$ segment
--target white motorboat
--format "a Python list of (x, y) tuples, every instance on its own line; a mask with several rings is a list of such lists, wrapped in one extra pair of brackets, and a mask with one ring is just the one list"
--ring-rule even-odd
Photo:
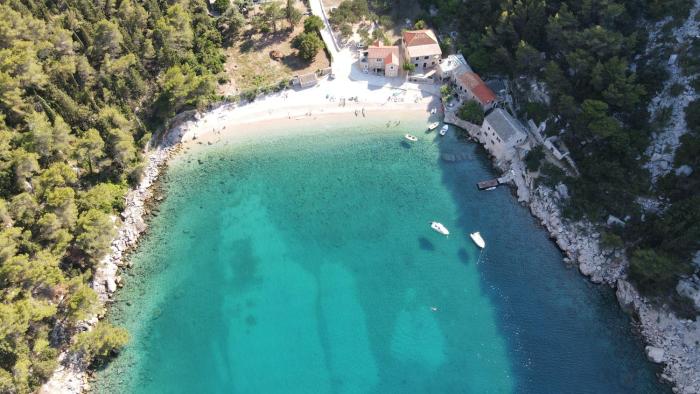
[(405, 137), (405, 139), (409, 141), (416, 142), (418, 140), (417, 137), (410, 134), (406, 134)]
[(432, 123), (428, 126), (428, 130), (430, 130), (430, 131), (434, 130), (438, 127), (440, 123), (438, 122), (434, 122)]
[(475, 232), (470, 234), (471, 239), (473, 240), (476, 245), (480, 248), (485, 248), (485, 242), (480, 233), (481, 232)]
[(439, 133), (442, 137), (443, 136), (447, 133), (449, 127), (446, 123), (440, 130)]
[(449, 230), (442, 224), (438, 222), (431, 222), (431, 228), (435, 231), (443, 235), (448, 236), (449, 234)]
[(430, 114), (436, 114), (437, 112), (437, 108), (432, 108), (430, 112)]

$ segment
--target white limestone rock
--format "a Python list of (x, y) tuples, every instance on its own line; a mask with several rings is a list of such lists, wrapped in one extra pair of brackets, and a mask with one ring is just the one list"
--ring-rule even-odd
[(690, 176), (693, 172), (693, 168), (688, 165), (682, 165), (675, 170), (675, 174), (678, 176)]
[(635, 288), (629, 282), (625, 280), (619, 279), (616, 286), (616, 295), (620, 306), (622, 310), (626, 313), (631, 314), (635, 309), (635, 300), (638, 299), (638, 294)]
[(569, 194), (568, 189), (566, 185), (562, 183), (561, 183), (556, 186), (556, 191), (559, 197), (564, 200), (569, 198)]
[(646, 348), (645, 348), (647, 356), (649, 360), (655, 363), (662, 363), (666, 361), (665, 357), (665, 353), (664, 349), (652, 346), (646, 346)]
[(680, 280), (677, 285), (676, 290), (679, 295), (686, 297), (692, 300), (696, 311), (700, 312), (700, 279), (696, 276), (686, 279)]

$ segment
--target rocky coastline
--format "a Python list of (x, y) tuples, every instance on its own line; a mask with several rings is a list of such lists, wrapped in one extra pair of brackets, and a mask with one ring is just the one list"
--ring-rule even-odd
[[(190, 128), (195, 127), (195, 122), (189, 121), (194, 112), (180, 114), (174, 118), (169, 129), (164, 135), (161, 141), (154, 143), (145, 153), (145, 163), (143, 175), (137, 187), (130, 190), (125, 198), (125, 208), (118, 217), (113, 218), (118, 227), (117, 234), (111, 245), (111, 252), (99, 262), (94, 274), (91, 286), (97, 294), (103, 306), (109, 304), (114, 293), (121, 286), (122, 280), (118, 269), (130, 266), (130, 261), (124, 257), (137, 246), (140, 237), (147, 229), (146, 219), (149, 212), (149, 206), (154, 197), (154, 186), (157, 182), (170, 157), (178, 151), (182, 137)], [(62, 393), (83, 393), (91, 390), (88, 366), (80, 356), (68, 350), (63, 350), (59, 356), (59, 365), (50, 378), (39, 390), (39, 394)], [(91, 330), (104, 315), (104, 311), (82, 322), (78, 330)]]
[[(605, 284), (616, 290), (618, 302), (623, 311), (632, 316), (635, 331), (641, 335), (646, 345), (645, 351), (649, 360), (665, 366), (660, 378), (672, 385), (674, 393), (691, 394), (700, 394), (700, 319), (691, 320), (680, 318), (666, 305), (656, 305), (641, 295), (627, 279), (626, 272), (628, 262), (624, 250), (607, 251), (600, 247), (600, 235), (593, 223), (585, 221), (573, 222), (563, 217), (560, 207), (569, 196), (567, 187), (561, 183), (554, 189), (538, 183), (532, 173), (528, 172), (522, 160), (500, 162), (493, 158), (493, 166), (503, 174), (502, 179), (510, 184), (519, 202), (528, 207), (531, 213), (547, 231), (560, 250), (565, 254), (564, 262), (578, 266), (580, 273), (596, 284)], [(479, 127), (459, 120), (449, 111), (444, 120), (465, 130), (471, 140), (479, 145), (476, 135)], [(693, 287), (695, 282), (680, 282), (678, 292), (695, 299), (699, 297), (700, 291)]]
[(673, 393), (694, 394), (700, 393), (700, 319), (691, 320), (680, 318), (666, 305), (659, 306), (642, 296), (626, 278), (627, 261), (623, 251), (608, 252), (603, 250), (599, 244), (600, 235), (592, 224), (587, 222), (572, 222), (562, 217), (560, 206), (561, 201), (568, 197), (566, 187), (561, 185), (554, 190), (544, 185), (536, 185), (533, 178), (525, 171), (523, 163), (517, 162), (501, 168), (511, 173), (519, 200), (527, 204), (532, 214), (548, 232), (550, 236), (566, 256), (565, 262), (576, 264), (580, 272), (594, 283), (607, 284), (616, 290), (616, 295), (621, 308), (633, 317), (634, 324), (647, 345), (645, 351), (650, 361), (665, 365), (660, 378), (673, 385)]

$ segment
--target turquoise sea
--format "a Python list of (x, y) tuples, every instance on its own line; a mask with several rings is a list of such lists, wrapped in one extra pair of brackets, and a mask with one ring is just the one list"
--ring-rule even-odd
[[(475, 182), (496, 176), (481, 148), (472, 143), (423, 133), (427, 117), (403, 118), (399, 126), (385, 126), (392, 114), (380, 119), (335, 118), (283, 126), (300, 132), (284, 135), (274, 129), (257, 131), (255, 138), (231, 137), (211, 145), (198, 145), (174, 160), (164, 177), (165, 198), (133, 258), (134, 266), (109, 313), (109, 319), (130, 329), (131, 342), (119, 357), (98, 373), (95, 392), (126, 393), (652, 393), (669, 391), (657, 382), (654, 367), (645, 360), (642, 347), (609, 290), (589, 283), (562, 262), (562, 255), (524, 207), (519, 205), (507, 187), (490, 192), (477, 192)], [(466, 234), (479, 229), (488, 245), (481, 255)], [(447, 238), (428, 228), (431, 220), (442, 221), (452, 232)], [(421, 138), (416, 144), (403, 141), (406, 131)], [(451, 163), (440, 158), (453, 153), (464, 160)]]

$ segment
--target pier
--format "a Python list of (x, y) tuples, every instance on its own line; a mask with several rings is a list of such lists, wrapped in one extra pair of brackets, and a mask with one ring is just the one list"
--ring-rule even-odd
[(479, 182), (477, 184), (478, 189), (483, 191), (489, 189), (494, 188), (500, 185), (501, 183), (499, 178), (495, 178), (493, 179), (487, 180)]

